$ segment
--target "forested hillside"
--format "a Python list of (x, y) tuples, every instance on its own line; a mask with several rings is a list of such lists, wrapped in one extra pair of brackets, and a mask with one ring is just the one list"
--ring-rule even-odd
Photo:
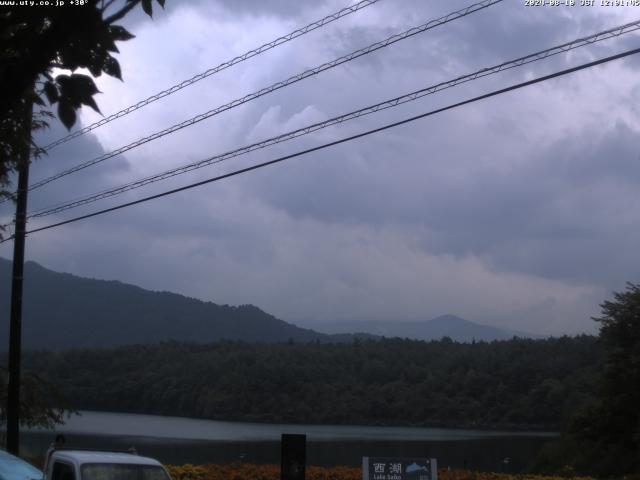
[[(332, 337), (287, 323), (251, 305), (233, 306), (216, 304), (168, 292), (154, 292), (121, 282), (90, 279), (49, 270), (32, 261), (25, 264), (25, 283), (23, 321), (23, 345), (27, 348), (41, 348), (52, 349), (105, 347), (141, 343), (154, 343), (170, 340), (201, 342), (210, 342), (223, 339), (270, 342), (286, 341), (291, 338), (300, 341), (337, 341), (352, 340), (348, 336)], [(0, 303), (5, 318), (9, 318), (11, 261), (0, 258)], [(0, 331), (0, 344), (6, 345), (8, 337), (8, 321)]]
[(205, 345), (170, 343), (124, 347), (100, 350), (77, 350), (54, 353), (30, 352), (24, 358), (24, 367), (56, 383), (76, 408), (83, 409), (187, 416), (215, 419), (272, 422), (316, 422), (340, 424), (380, 424), (506, 428), (560, 429), (567, 416), (591, 394), (602, 352), (595, 337), (582, 337), (540, 340), (521, 340), (465, 344), (448, 340), (428, 342), (395, 339), (351, 344), (289, 343), (268, 345), (227, 342)]
[[(475, 323), (450, 315), (422, 322), (403, 322), (396, 319), (370, 328), (369, 322), (346, 322), (339, 328), (331, 327), (320, 333), (314, 329), (302, 328), (277, 318), (252, 305), (233, 306), (216, 304), (168, 292), (157, 292), (116, 281), (97, 280), (49, 270), (34, 262), (26, 262), (22, 341), (25, 347), (53, 350), (73, 348), (96, 348), (145, 343), (151, 344), (170, 340), (204, 343), (222, 340), (239, 340), (249, 342), (282, 342), (291, 339), (297, 341), (350, 342), (355, 338), (372, 338), (377, 335), (394, 337), (436, 340), (447, 336), (459, 341), (506, 339), (528, 335)], [(9, 319), (11, 262), (0, 257), (0, 312)], [(0, 329), (0, 344), (6, 345), (8, 336), (8, 321)]]

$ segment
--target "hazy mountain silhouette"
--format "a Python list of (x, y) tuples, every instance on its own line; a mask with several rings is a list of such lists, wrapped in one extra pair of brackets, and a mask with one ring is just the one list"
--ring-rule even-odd
[(533, 334), (505, 329), (473, 322), (454, 315), (443, 315), (427, 321), (354, 321), (308, 324), (320, 332), (334, 334), (350, 332), (358, 332), (387, 337), (397, 337), (424, 340), (438, 340), (444, 337), (449, 337), (455, 341), (461, 342), (503, 340), (510, 339), (515, 336), (529, 338), (542, 338)]
[[(345, 322), (313, 325), (314, 329), (302, 328), (279, 319), (252, 305), (233, 306), (216, 304), (168, 292), (156, 292), (120, 282), (91, 279), (49, 270), (34, 262), (26, 262), (23, 311), (23, 347), (29, 349), (53, 349), (106, 347), (130, 344), (148, 344), (172, 340), (203, 343), (225, 339), (252, 342), (285, 342), (291, 340), (298, 342), (338, 342), (351, 341), (355, 338), (399, 337), (423, 340), (439, 339), (446, 336), (461, 342), (510, 339), (515, 335), (526, 337), (531, 335), (479, 324), (451, 315), (446, 315), (424, 322), (388, 321)], [(3, 320), (0, 326), (0, 350), (6, 349), (9, 327), (11, 262), (0, 257), (0, 310)]]
[[(28, 348), (42, 348), (51, 349), (104, 347), (127, 344), (145, 344), (171, 340), (198, 342), (202, 343), (225, 339), (253, 342), (284, 342), (290, 339), (301, 342), (316, 341), (347, 341), (352, 339), (349, 335), (330, 336), (284, 322), (252, 305), (232, 306), (203, 301), (168, 292), (154, 292), (121, 282), (89, 279), (49, 270), (34, 262), (26, 262), (23, 311), (23, 347)], [(6, 349), (9, 327), (11, 262), (0, 257), (0, 310), (3, 320), (0, 329), (0, 350)]]

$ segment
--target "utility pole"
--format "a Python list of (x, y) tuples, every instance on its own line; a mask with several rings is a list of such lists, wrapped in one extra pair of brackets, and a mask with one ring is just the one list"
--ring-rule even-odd
[(9, 359), (8, 370), (9, 374), (7, 404), (7, 451), (15, 456), (19, 454), (20, 395), (21, 375), (21, 341), (23, 278), (25, 241), (29, 167), (30, 159), (32, 112), (33, 105), (31, 99), (25, 101), (25, 123), (24, 127), (25, 143), (18, 160), (18, 183), (16, 204), (13, 263), (9, 345)]

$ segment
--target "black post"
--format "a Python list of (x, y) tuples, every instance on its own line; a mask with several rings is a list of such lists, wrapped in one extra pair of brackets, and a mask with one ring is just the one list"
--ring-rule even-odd
[(32, 110), (32, 102), (27, 102), (26, 122), (25, 127), (26, 142), (18, 163), (18, 183), (16, 203), (13, 265), (12, 280), (8, 370), (9, 374), (7, 403), (7, 451), (15, 455), (19, 454), (20, 393), (21, 373), (21, 342), (22, 308), (23, 276), (28, 185), (30, 154)]
[(281, 480), (305, 480), (306, 466), (306, 435), (302, 434), (282, 434), (281, 439)]

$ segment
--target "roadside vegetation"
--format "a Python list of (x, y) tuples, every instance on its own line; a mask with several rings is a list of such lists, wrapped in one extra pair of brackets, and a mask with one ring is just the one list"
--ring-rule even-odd
[[(167, 466), (173, 480), (280, 480), (280, 465), (230, 464), (188, 465), (178, 466)], [(439, 469), (438, 474), (438, 480), (588, 480), (593, 480), (589, 477), (570, 476), (549, 476), (528, 474), (524, 475), (518, 475), (502, 473), (490, 473), (465, 470), (457, 470)], [(307, 466), (306, 471), (306, 480), (362, 480), (362, 469), (358, 467), (349, 467), (343, 466), (329, 467)]]

